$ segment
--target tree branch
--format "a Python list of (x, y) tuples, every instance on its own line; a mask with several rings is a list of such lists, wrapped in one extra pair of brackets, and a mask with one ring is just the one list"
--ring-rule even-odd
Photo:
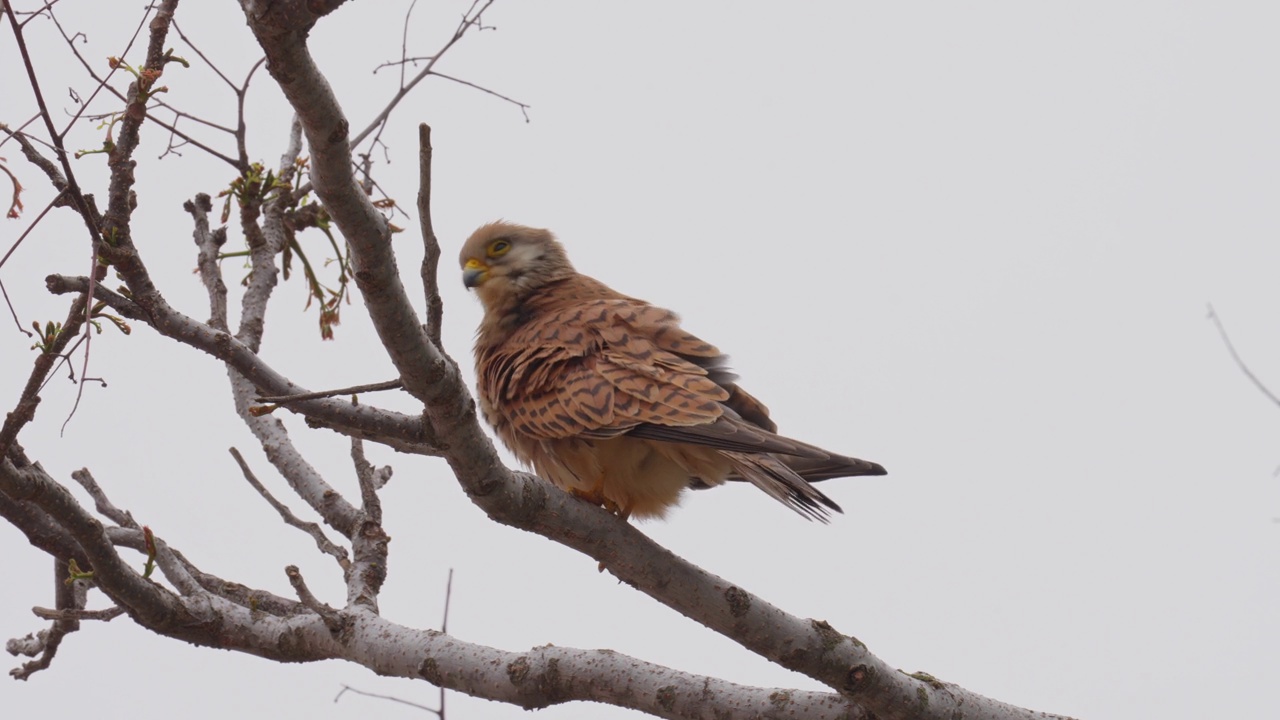
[(344, 396), (350, 396), (365, 393), (397, 389), (402, 387), (400, 380), (392, 380), (329, 390), (283, 396), (263, 396), (256, 398), (257, 402), (280, 404), (284, 404), (306, 400)]
[(1213, 322), (1230, 354), (1235, 363), (1243, 373), (1254, 385), (1259, 391), (1273, 403), (1280, 406), (1280, 398), (1269, 389), (1252, 371), (1238, 353), (1218, 315), (1211, 304), (1208, 307), (1208, 318)]
[(37, 407), (41, 401), (39, 393), (55, 364), (62, 357), (67, 346), (77, 335), (86, 315), (87, 293), (76, 297), (71, 304), (66, 318), (55, 336), (37, 357), (14, 410), (7, 414), (0, 428), (0, 458), (5, 457), (23, 427), (34, 419)]
[(432, 149), (430, 137), (431, 128), (423, 122), (419, 127), (419, 191), (417, 201), (424, 252), (420, 273), (424, 289), (427, 316), (426, 325), (428, 338), (444, 354), (441, 336), (443, 305), (438, 286), (438, 267), (441, 251), (433, 226), (430, 207), (432, 182), (431, 177)]
[(344, 571), (351, 565), (346, 550), (330, 541), (318, 524), (301, 520), (289, 508), (274, 497), (256, 477), (239, 451), (233, 447), (228, 450), (239, 466), (245, 479), (277, 512), (285, 523), (302, 531), (311, 536), (320, 551), (333, 557)]
[[(157, 295), (158, 302), (148, 311), (133, 301), (108, 290), (99, 283), (93, 283), (98, 297), (126, 317), (146, 323), (165, 336), (206, 353), (228, 364), (252, 382), (256, 389), (254, 396), (294, 396), (310, 392), (276, 371), (256, 354), (225, 331), (218, 330), (175, 311)], [(316, 399), (288, 404), (289, 410), (306, 416), (313, 425), (329, 428), (345, 434), (381, 442), (401, 451), (427, 455), (440, 455), (439, 447), (419, 418), (369, 406), (334, 400)], [(46, 278), (46, 287), (54, 294), (86, 291), (90, 284), (88, 278), (51, 275)]]
[(378, 492), (392, 476), (391, 467), (376, 468), (367, 461), (362, 441), (354, 438), (351, 442), (351, 454), (362, 498), (361, 509), (362, 520), (359, 528), (352, 538), (353, 555), (355, 561), (346, 579), (348, 590), (348, 607), (359, 602), (377, 612), (377, 597), (388, 574), (389, 537), (382, 526), (382, 507)]
[[(241, 0), (246, 17), (308, 140), (315, 191), (350, 246), (354, 277), (404, 388), (424, 404), (421, 419), (325, 398), (298, 387), (258, 357), (280, 254), (290, 238), (285, 216), (293, 201), (288, 193), (252, 195), (242, 207), (240, 221), (250, 248), (253, 275), (243, 297), (242, 325), (231, 335), (225, 288), (218, 265), (218, 233), (208, 228), (209, 196), (189, 202), (212, 319), (202, 324), (174, 310), (155, 286), (130, 234), (135, 149), (150, 85), (168, 61), (162, 46), (177, 0), (167, 0), (152, 21), (145, 69), (152, 74), (131, 86), (120, 138), (112, 153), (108, 211), (102, 219), (73, 181), (58, 135), (51, 133), (64, 168), (48, 163), (55, 187), (61, 177), (94, 238), (94, 250), (114, 263), (129, 287), (129, 297), (108, 291), (92, 278), (49, 277), (54, 292), (77, 292), (81, 319), (93, 311), (95, 293), (109, 306), (226, 363), (237, 409), (295, 493), (352, 542), (352, 560), (313, 523), (303, 523), (265, 490), (236, 451), (244, 475), (289, 523), (310, 533), (320, 549), (339, 559), (347, 584), (347, 605), (336, 609), (315, 598), (295, 566), (285, 569), (298, 602), (225, 581), (201, 570), (108, 501), (87, 470), (75, 476), (95, 500), (97, 512), (120, 525), (108, 528), (23, 453), (7, 423), (0, 433), (0, 511), (37, 545), (92, 570), (94, 582), (136, 622), (166, 636), (286, 661), (346, 659), (387, 675), (428, 680), (438, 686), (536, 709), (575, 699), (604, 702), (664, 717), (954, 718), (1049, 718), (984, 698), (924, 675), (909, 676), (895, 670), (825, 622), (799, 618), (677, 557), (619, 518), (561, 492), (539, 478), (507, 469), (481, 428), (458, 367), (440, 345), (441, 304), (436, 277), (440, 252), (432, 225), (429, 127), (421, 129), (422, 181), (419, 198), (425, 256), (421, 270), (427, 323), (421, 325), (398, 274), (388, 224), (352, 172), (350, 126), (305, 46), (309, 29), (342, 0)], [(549, 646), (515, 654), (473, 644), (440, 632), (404, 628), (378, 616), (377, 600), (389, 558), (379, 490), (391, 473), (368, 463), (360, 436), (413, 452), (443, 454), (472, 502), (498, 522), (539, 534), (592, 557), (622, 581), (779, 665), (814, 677), (837, 692), (814, 692), (748, 687), (666, 668), (605, 650), (579, 650)], [(251, 405), (259, 394), (274, 397), (315, 424), (353, 434), (352, 455), (361, 494), (358, 506), (344, 499), (294, 448), (282, 424)], [(120, 547), (152, 552), (172, 590), (122, 561)], [(51, 616), (68, 627), (87, 615), (83, 604), (61, 601)], [(355, 141), (382, 127), (402, 95), (430, 71), (443, 49)], [(474, 25), (492, 0), (475, 0), (445, 51)], [(295, 130), (279, 176), (292, 172), (301, 147)], [(242, 85), (237, 141), (244, 166)], [(32, 87), (39, 91), (28, 59)]]
[(79, 620), (86, 615), (84, 608), (90, 583), (82, 579), (70, 580), (67, 561), (60, 559), (54, 559), (54, 574), (55, 594), (57, 609), (52, 611), (33, 608), (34, 615), (54, 622), (49, 628), (27, 636), (20, 640), (8, 640), (5, 648), (13, 655), (23, 654), (35, 659), (11, 670), (10, 676), (19, 680), (25, 680), (35, 673), (48, 668), (55, 656), (64, 637), (80, 629)]
[(621, 580), (777, 664), (812, 677), (837, 690), (881, 718), (949, 717), (960, 710), (991, 718), (1027, 718), (1044, 716), (987, 699), (951, 685), (933, 684), (896, 672), (853, 638), (840, 634), (824, 622), (800, 619), (679, 558), (611, 514), (571, 498), (536, 477), (506, 469), (476, 421), (474, 405), (460, 378), (417, 322), (398, 275), (385, 224), (351, 174), (347, 124), (337, 100), (310, 57), (302, 28), (264, 27), (247, 12), (249, 23), (269, 59), (268, 66), (301, 120), (311, 147), (314, 189), (350, 243), (357, 281), (378, 334), (410, 393), (422, 400), (452, 469), (470, 497), (495, 520), (546, 536), (595, 558)]
[(0, 491), (12, 500), (30, 502), (58, 521), (75, 539), (83, 550), (95, 575), (95, 583), (134, 618), (148, 627), (176, 630), (194, 622), (174, 596), (141, 576), (121, 559), (100, 522), (80, 506), (64, 487), (48, 476), (38, 464), (23, 464), (24, 458), (17, 458), (11, 450), (8, 456), (0, 459)]

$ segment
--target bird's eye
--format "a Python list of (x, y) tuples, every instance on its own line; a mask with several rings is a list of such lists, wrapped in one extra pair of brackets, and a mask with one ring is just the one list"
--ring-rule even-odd
[(509, 241), (505, 240), (496, 240), (488, 247), (488, 255), (492, 257), (500, 256), (510, 250), (511, 245)]

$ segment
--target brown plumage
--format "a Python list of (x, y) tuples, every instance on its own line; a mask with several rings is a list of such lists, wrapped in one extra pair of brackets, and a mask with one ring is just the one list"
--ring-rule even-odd
[(710, 487), (731, 479), (748, 481), (804, 516), (824, 521), (839, 506), (809, 482), (831, 478), (886, 473), (878, 464), (836, 454), (778, 435), (765, 406), (737, 385), (718, 349), (681, 329), (676, 314), (622, 294), (574, 270), (561, 244), (546, 230), (499, 222), (479, 227), (465, 243), (459, 256), (465, 285), (476, 290), (485, 308), (475, 345), (479, 400), (484, 416), (510, 450), (543, 477), (566, 490), (630, 517), (661, 517), (687, 487)]

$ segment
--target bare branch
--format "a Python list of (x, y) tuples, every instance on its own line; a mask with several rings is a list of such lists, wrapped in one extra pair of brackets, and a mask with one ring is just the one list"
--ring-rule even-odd
[(195, 226), (193, 237), (198, 250), (197, 263), (202, 283), (205, 287), (209, 298), (210, 308), (209, 326), (225, 332), (229, 330), (227, 310), (227, 291), (218, 262), (219, 249), (226, 241), (226, 229), (221, 227), (211, 232), (207, 214), (212, 211), (211, 197), (207, 194), (199, 192), (193, 200), (185, 202), (182, 208), (192, 215)]
[(383, 126), (394, 109), (413, 88), (426, 77), (432, 74), (438, 60), (473, 27), (481, 28), (480, 19), (484, 12), (493, 4), (494, 0), (484, 0), (483, 5), (476, 9), (481, 0), (475, 0), (468, 12), (464, 14), (452, 37), (432, 56), (423, 69), (406, 84), (402, 83), (401, 88), (384, 108), (370, 123), (366, 128), (350, 140), (350, 146), (357, 146), (373, 132)]
[(1280, 398), (1269, 389), (1251, 370), (1236, 350), (1223, 324), (1210, 303), (1208, 307), (1208, 317), (1215, 325), (1232, 358), (1240, 369), (1259, 391), (1276, 405), (1280, 405)]
[(301, 530), (311, 536), (320, 551), (335, 558), (342, 569), (346, 570), (351, 564), (346, 550), (329, 540), (319, 525), (315, 523), (301, 520), (289, 508), (274, 497), (256, 477), (237, 448), (233, 447), (228, 449), (239, 466), (245, 479), (277, 512), (286, 524)]
[[(51, 209), (58, 206), (65, 194), (59, 193), (55, 198), (48, 203), (36, 217), (20, 235), (11, 246), (9, 250), (0, 259), (0, 267), (4, 266), (17, 249), (31, 232), (35, 229)], [(16, 311), (13, 318), (17, 321)], [(10, 303), (10, 311), (14, 311)]]
[[(381, 673), (398, 676), (403, 672), (413, 672), (436, 685), (476, 696), (515, 704), (528, 709), (543, 708), (575, 700), (588, 700), (630, 708), (663, 718), (722, 718), (726, 720), (743, 720), (765, 717), (860, 720), (871, 716), (837, 694), (772, 688), (756, 688), (663, 667), (608, 650), (586, 650), (545, 645), (522, 653), (505, 652), (469, 643), (436, 631), (421, 631), (422, 652), (417, 667), (408, 667), (414, 656), (398, 659), (381, 655), (390, 664), (375, 664)], [(448, 642), (456, 652), (446, 654), (435, 651), (438, 642)], [(365, 619), (357, 618), (355, 632), (363, 632)]]
[(124, 614), (124, 609), (118, 606), (99, 610), (54, 610), (38, 607), (32, 608), (32, 612), (38, 617), (49, 620), (88, 620), (108, 622)]
[(311, 392), (292, 395), (276, 396), (264, 396), (256, 398), (257, 402), (280, 404), (332, 397), (357, 395), (363, 393), (400, 389), (403, 385), (399, 379), (381, 382), (347, 387), (333, 390)]
[(0, 123), (0, 132), (4, 132), (8, 137), (17, 141), (25, 157), (45, 174), (55, 189), (59, 191), (55, 206), (65, 206), (71, 204), (68, 196), (64, 196), (68, 189), (68, 182), (58, 167), (50, 160), (42, 155), (30, 142), (30, 136), (20, 130), (12, 131), (6, 126)]
[[(89, 565), (86, 555), (75, 539), (59, 520), (31, 503), (13, 499), (0, 491), (0, 516), (25, 535), (31, 545), (54, 558), (70, 560), (74, 558), (81, 567)], [(22, 458), (21, 449), (15, 445), (9, 453), (16, 457)]]
[(302, 151), (302, 129), (300, 121), (295, 114), (290, 124), (289, 142), (285, 152), (281, 156), (277, 174), (281, 181), (286, 184), (292, 182), (298, 167), (297, 163)]
[(439, 292), (438, 279), (438, 266), (441, 252), (438, 240), (434, 232), (430, 206), (432, 182), (431, 177), (432, 148), (430, 138), (431, 128), (423, 122), (419, 127), (419, 157), (420, 163), (419, 190), (417, 203), (424, 249), (424, 256), (420, 271), (424, 289), (427, 317), (426, 327), (428, 336), (432, 343), (444, 353), (441, 341), (441, 332), (443, 305)]
[(107, 288), (99, 282), (91, 283), (87, 277), (64, 276), (55, 274), (46, 277), (46, 287), (52, 294), (88, 293), (91, 287), (96, 298), (105, 303), (125, 317), (145, 323), (151, 324), (151, 318), (143, 308), (134, 301)]
[(91, 212), (70, 165), (68, 155), (62, 143), (62, 136), (56, 131), (46, 104), (26, 45), (21, 26), (17, 23), (9, 0), (3, 0), (3, 7), (9, 18), (17, 46), (21, 54), (29, 83), (35, 97), (40, 114), (61, 165), (61, 177), (66, 182), (65, 187), (57, 187), (61, 191), (66, 190), (70, 195), (74, 206), (82, 217), (91, 239), (95, 242), (101, 240), (96, 222), (96, 212)]
[(515, 105), (520, 109), (526, 123), (531, 122), (528, 111), (532, 106), (472, 82), (445, 74), (437, 71), (432, 73), (434, 76), (470, 87)]
[[(291, 662), (343, 658), (387, 675), (425, 679), (441, 687), (440, 718), (447, 688), (535, 709), (577, 699), (604, 702), (665, 717), (945, 718), (963, 713), (974, 718), (1049, 718), (988, 700), (925, 675), (908, 676), (885, 665), (856, 640), (819, 621), (789, 615), (753, 594), (676, 557), (612, 515), (571, 498), (534, 476), (507, 469), (482, 430), (457, 366), (440, 345), (442, 308), (436, 277), (440, 254), (430, 216), (430, 128), (421, 127), (422, 179), (419, 200), (425, 255), (421, 273), (428, 314), (422, 325), (398, 276), (388, 223), (360, 186), (374, 187), (366, 154), (361, 179), (353, 173), (352, 144), (371, 138), (374, 149), (393, 107), (470, 28), (485, 29), (480, 19), (493, 0), (474, 0), (454, 36), (413, 81), (402, 82), (408, 48), (402, 47), (400, 93), (367, 130), (349, 141), (350, 125), (307, 51), (306, 39), (316, 20), (343, 3), (339, 0), (243, 0), (247, 18), (298, 118), (278, 177), (291, 175), (300, 152), (299, 129), (307, 135), (316, 194), (351, 248), (350, 259), (370, 317), (402, 379), (378, 385), (403, 387), (424, 405), (421, 419), (331, 399), (335, 391), (309, 394), (258, 358), (280, 254), (289, 241), (295, 205), (289, 184), (275, 196), (264, 193), (242, 206), (241, 219), (254, 266), (237, 334), (229, 332), (226, 288), (217, 264), (219, 237), (209, 227), (210, 198), (198, 195), (187, 209), (193, 216), (201, 276), (209, 295), (211, 320), (202, 324), (174, 310), (154, 285), (130, 234), (136, 130), (149, 115), (145, 81), (130, 88), (124, 125), (135, 136), (112, 152), (108, 212), (101, 219), (68, 172), (49, 162), (53, 179), (66, 173), (66, 200), (108, 232), (106, 240), (94, 234), (94, 263), (100, 252), (119, 270), (130, 292), (112, 294), (93, 277), (49, 278), (51, 290), (78, 293), (81, 319), (93, 313), (94, 297), (164, 334), (225, 362), (238, 411), (292, 490), (352, 543), (351, 558), (314, 523), (303, 523), (262, 487), (239, 452), (231, 450), (246, 478), (287, 522), (308, 532), (345, 570), (347, 605), (337, 610), (315, 598), (295, 565), (285, 569), (299, 602), (224, 581), (200, 570), (109, 502), (87, 471), (77, 478), (95, 500), (98, 512), (121, 525), (107, 528), (23, 454), (7, 424), (0, 432), (0, 514), (17, 524), (33, 543), (80, 559), (118, 608), (95, 613), (127, 612), (137, 623), (169, 636)], [(443, 454), (470, 498), (496, 521), (543, 535), (596, 559), (622, 581), (783, 667), (817, 678), (834, 693), (753, 688), (673, 670), (607, 651), (544, 647), (524, 653), (505, 653), (447, 636), (452, 576), (447, 583), (442, 631), (413, 631), (379, 617), (376, 598), (386, 575), (388, 553), (379, 490), (391, 474), (367, 461), (363, 436), (408, 451)], [(316, 426), (334, 427), (355, 437), (351, 450), (361, 496), (356, 506), (341, 495), (300, 455), (279, 420), (253, 412), (256, 396), (283, 403)], [(125, 564), (118, 551), (149, 547), (176, 593)], [(147, 69), (164, 69), (163, 41), (176, 1), (168, 0), (152, 22)], [(237, 166), (246, 171), (244, 99), (256, 66), (238, 89)], [(80, 606), (46, 611), (56, 623), (74, 623), (91, 615)], [(50, 134), (65, 165), (59, 135)], [(373, 385), (336, 392), (370, 392)], [(524, 103), (478, 88), (522, 107)], [(3, 0), (12, 25), (15, 13)]]
[[(166, 336), (205, 352), (235, 368), (243, 376), (253, 378), (256, 391), (250, 395), (293, 396), (309, 392), (276, 371), (255, 353), (224, 331), (217, 330), (175, 311), (157, 296), (153, 308), (146, 312), (136, 303), (95, 283), (96, 292), (104, 302), (126, 317), (144, 322)], [(328, 428), (344, 434), (380, 442), (403, 452), (433, 456), (441, 454), (434, 435), (420, 418), (370, 406), (320, 398), (288, 404), (288, 409), (306, 416), (313, 426)], [(46, 287), (55, 294), (86, 291), (90, 284), (88, 278), (51, 275), (46, 278)]]
[(171, 593), (144, 578), (122, 560), (103, 527), (93, 515), (84, 510), (65, 488), (55, 481), (37, 464), (31, 464), (11, 449), (7, 456), (0, 459), (0, 492), (13, 500), (30, 502), (59, 521), (72, 535), (83, 550), (94, 573), (94, 582), (116, 602), (126, 608), (134, 618), (155, 628), (166, 628), (171, 632), (192, 637), (200, 633), (193, 618), (189, 616)]
[[(173, 30), (178, 36), (180, 40), (194, 51), (205, 63), (234, 93), (239, 94), (241, 90), (234, 83), (230, 81), (211, 59), (204, 54), (184, 33), (176, 20), (173, 23)], [(232, 132), (228, 128), (228, 132)]]
[(321, 617), (325, 625), (331, 632), (336, 634), (342, 630), (346, 623), (341, 613), (337, 610), (319, 601), (308, 588), (297, 566), (290, 565), (285, 568), (287, 577), (303, 605)]
[[(203, 595), (215, 596), (241, 607), (279, 617), (288, 617), (305, 611), (297, 601), (272, 594), (264, 590), (247, 587), (202, 570), (184, 556), (180, 551), (170, 548), (162, 539), (153, 537), (157, 552), (156, 560), (166, 578), (188, 596), (199, 598)], [(145, 552), (146, 541), (142, 531), (119, 528), (108, 528), (108, 537), (118, 546)]]
[(95, 510), (122, 527), (133, 529), (140, 529), (139, 525), (129, 512), (120, 510), (110, 501), (87, 468), (82, 468), (72, 472), (71, 477), (81, 485), (95, 502)]
[(351, 537), (355, 562), (346, 579), (348, 587), (348, 606), (359, 603), (377, 612), (377, 597), (388, 573), (389, 537), (382, 526), (382, 505), (377, 493), (391, 477), (392, 471), (390, 467), (375, 468), (366, 458), (362, 441), (354, 438), (351, 443), (351, 454), (362, 497), (361, 513), (363, 517), (358, 531)]
[(227, 368), (237, 412), (261, 445), (268, 459), (297, 495), (301, 498), (331, 527), (350, 540), (359, 530), (362, 514), (326, 481), (321, 473), (296, 449), (284, 424), (274, 417), (252, 413), (252, 398), (258, 394), (252, 384), (234, 368)]
[(367, 460), (362, 440), (354, 438), (351, 444), (351, 453), (362, 495), (362, 509), (370, 521), (377, 523), (382, 523), (382, 511), (377, 492), (383, 488), (390, 479), (393, 473), (391, 466), (375, 467)]
[(444, 717), (443, 709), (437, 709), (416, 703), (411, 702), (394, 696), (373, 693), (357, 689), (344, 684), (339, 692), (334, 699), (335, 704), (339, 702), (343, 695), (349, 692), (356, 695), (390, 701), (425, 711), (433, 714), (440, 718)]
[(10, 674), (14, 679), (25, 680), (35, 673), (48, 668), (52, 662), (65, 636), (78, 630), (80, 617), (84, 611), (89, 585), (88, 581), (83, 579), (69, 580), (69, 564), (64, 558), (54, 558), (54, 581), (57, 610), (47, 611), (52, 617), (43, 616), (38, 608), (33, 608), (33, 612), (42, 618), (54, 621), (51, 627), (20, 639), (11, 639), (6, 644), (7, 651), (14, 656), (21, 654), (35, 659), (11, 670)]
[[(155, 98), (155, 106), (175, 113), (175, 122), (171, 124), (164, 121), (148, 110), (146, 117), (170, 133), (170, 148), (174, 136), (239, 170), (244, 170), (236, 160), (202, 143), (177, 129), (177, 119), (184, 117), (229, 133), (233, 131), (176, 109), (160, 100)], [(75, 36), (69, 36), (55, 15), (51, 13), (52, 19), (70, 50), (86, 72), (97, 84), (94, 93), (82, 105), (86, 109), (100, 90), (105, 89), (122, 102), (128, 102), (127, 96), (106, 83), (115, 70), (102, 77), (95, 72), (94, 66), (85, 59), (73, 41)], [(126, 56), (137, 35), (136, 31), (134, 36), (119, 56)], [(78, 113), (68, 125), (68, 129), (79, 117)], [(139, 32), (145, 24), (145, 17), (138, 27)]]
[(33, 367), (16, 406), (6, 417), (0, 428), (0, 460), (5, 456), (22, 428), (35, 417), (36, 408), (41, 401), (39, 393), (51, 371), (71, 340), (76, 337), (87, 312), (87, 293), (76, 297), (71, 304), (66, 319), (57, 330), (55, 337), (45, 339), (46, 345), (33, 363)]
[(2, 279), (0, 279), (0, 296), (3, 296), (4, 300), (18, 331), (24, 334), (29, 338), (34, 337), (35, 334), (23, 327), (7, 291), (5, 287)]
[[(454, 569), (450, 568), (448, 574), (445, 598), (441, 628), (442, 633), (448, 633), (448, 623), (451, 603), (452, 587), (452, 582), (454, 573)], [(445, 714), (446, 704), (446, 689), (440, 686), (439, 693), (439, 716), (443, 719)]]

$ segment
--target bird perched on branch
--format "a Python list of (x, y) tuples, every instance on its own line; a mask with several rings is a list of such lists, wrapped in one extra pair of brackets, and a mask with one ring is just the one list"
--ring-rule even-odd
[(474, 346), (479, 400), (484, 416), (514, 455), (556, 486), (625, 517), (660, 517), (678, 502), (685, 487), (711, 487), (729, 480), (746, 480), (805, 517), (826, 522), (829, 511), (841, 508), (810, 483), (836, 477), (885, 474), (882, 465), (840, 455), (777, 434), (766, 407), (739, 386), (718, 349), (681, 329), (676, 314), (618, 292), (574, 270), (562, 246), (549, 231), (497, 221), (478, 228), (465, 243), (460, 254), (464, 285), (476, 291), (485, 309)]

